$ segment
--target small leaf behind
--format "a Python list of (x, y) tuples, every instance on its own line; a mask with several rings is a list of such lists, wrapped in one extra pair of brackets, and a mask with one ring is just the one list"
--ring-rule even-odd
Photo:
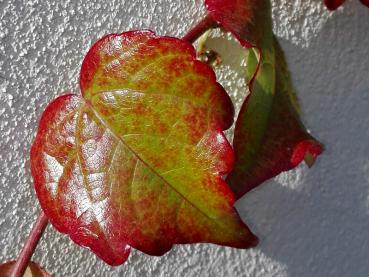
[(253, 48), (249, 53), (246, 77), (249, 83), (250, 94), (245, 100), (237, 117), (234, 137), (235, 161), (235, 168), (227, 178), (228, 182), (238, 198), (268, 179), (273, 177), (283, 171), (291, 169), (296, 166), (308, 155), (312, 155), (313, 159), (322, 152), (322, 145), (310, 136), (302, 125), (297, 112), (298, 104), (292, 86), (284, 56), (273, 34), (270, 1), (268, 0), (204, 0), (209, 12), (219, 24), (234, 35), (245, 48)]

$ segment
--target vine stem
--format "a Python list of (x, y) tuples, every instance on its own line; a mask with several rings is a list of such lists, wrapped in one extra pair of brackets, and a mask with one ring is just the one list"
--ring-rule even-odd
[(13, 268), (12, 272), (11, 277), (22, 277), (36, 248), (39, 241), (48, 223), (48, 219), (43, 210), (38, 217), (36, 221), (20, 254)]
[(188, 32), (182, 39), (187, 41), (191, 43), (193, 43), (204, 33), (211, 28), (213, 28), (218, 27), (218, 23), (215, 21), (214, 20), (210, 14), (208, 14), (199, 22), (191, 29)]

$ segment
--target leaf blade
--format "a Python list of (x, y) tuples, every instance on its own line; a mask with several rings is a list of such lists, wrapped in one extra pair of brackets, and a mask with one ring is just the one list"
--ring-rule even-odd
[(345, 1), (346, 0), (324, 0), (324, 2), (327, 8), (332, 11), (335, 10), (342, 5)]
[[(227, 176), (227, 181), (236, 195), (237, 199), (266, 180), (282, 172), (293, 168), (299, 164), (309, 152), (314, 158), (322, 152), (323, 146), (308, 134), (298, 118), (298, 106), (291, 82), (288, 75), (287, 66), (281, 50), (277, 44), (272, 31), (271, 10), (270, 1), (236, 0), (229, 1), (219, 0), (205, 0), (206, 5), (210, 13), (216, 21), (239, 40), (241, 45), (247, 48), (252, 47), (258, 51), (256, 55), (254, 50), (249, 52), (247, 76), (250, 94), (245, 100), (237, 117), (234, 139), (235, 159), (235, 169)], [(290, 123), (289, 128), (282, 132), (277, 130), (280, 123), (276, 120), (275, 112), (280, 117), (287, 118)], [(284, 107), (289, 111), (287, 116), (283, 115), (276, 103)], [(295, 147), (295, 140), (301, 140), (295, 151), (288, 151)], [(279, 73), (281, 69), (287, 77)], [(277, 90), (282, 90), (283, 95)], [(274, 135), (274, 140), (269, 139)], [(269, 145), (270, 150), (264, 145)]]
[[(222, 131), (229, 123), (229, 115), (225, 114), (222, 106), (230, 104), (228, 97), (209, 68), (193, 60), (192, 50), (187, 53), (188, 63), (194, 67), (193, 71), (200, 75), (201, 83), (206, 79), (207, 92), (197, 92), (195, 88), (184, 92), (179, 82), (175, 91), (169, 89), (156, 92), (145, 86), (129, 83), (116, 67), (116, 76), (109, 71), (114, 63), (121, 64), (130, 59), (116, 42), (121, 42), (126, 34), (108, 36), (99, 41), (87, 56), (81, 71), (81, 86), (84, 99), (74, 95), (62, 96), (49, 106), (42, 117), (38, 133), (31, 152), (31, 169), (40, 203), (51, 222), (59, 231), (69, 234), (74, 241), (81, 245), (91, 248), (98, 256), (111, 265), (122, 264), (128, 257), (131, 246), (151, 255), (162, 255), (177, 243), (209, 242), (241, 248), (246, 248), (256, 245), (257, 239), (242, 221), (233, 206), (235, 197), (222, 178), (233, 167), (233, 152)], [(158, 44), (161, 39), (150, 33), (138, 33), (140, 43)], [(109, 45), (116, 50), (109, 53), (115, 57), (104, 57), (106, 64), (94, 56), (101, 50), (104, 56)], [(170, 40), (176, 47), (168, 47), (169, 51), (184, 46), (177, 40)], [(101, 82), (104, 74), (114, 77), (107, 82)], [(151, 57), (150, 48), (142, 56)], [(128, 34), (129, 39), (134, 40), (133, 33)], [(166, 63), (171, 61), (166, 58), (160, 61)], [(140, 64), (146, 68), (151, 68), (147, 64)], [(211, 105), (204, 105), (210, 99)], [(98, 79), (93, 76), (97, 71)], [(227, 106), (226, 111), (233, 109)], [(145, 41), (143, 35), (149, 37)]]

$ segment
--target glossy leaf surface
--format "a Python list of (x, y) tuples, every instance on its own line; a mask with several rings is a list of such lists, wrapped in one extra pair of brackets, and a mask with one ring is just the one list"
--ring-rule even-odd
[(256, 245), (257, 239), (241, 220), (233, 207), (234, 196), (222, 177), (233, 168), (233, 152), (222, 131), (232, 123), (233, 107), (229, 98), (222, 87), (216, 82), (214, 73), (207, 65), (195, 60), (195, 51), (191, 45), (178, 39), (156, 36), (150, 32), (130, 32), (117, 35), (108, 35), (96, 43), (89, 51), (82, 65), (80, 83), (83, 97), (71, 94), (60, 97), (48, 106), (42, 117), (38, 133), (31, 152), (31, 169), (40, 203), (51, 223), (60, 231), (68, 234), (76, 243), (89, 248), (110, 265), (118, 265), (127, 260), (131, 246), (150, 255), (162, 255), (177, 243), (208, 242), (240, 248), (246, 248)]
[[(23, 276), (24, 277), (53, 277), (50, 275), (42, 268), (37, 264), (33, 262), (30, 262)], [(14, 266), (16, 262), (15, 261), (11, 261), (0, 265), (0, 277), (11, 277), (11, 275), (13, 270), (13, 266)]]
[(266, 180), (273, 177), (282, 172), (293, 168), (305, 159), (312, 163), (316, 156), (322, 152), (322, 146), (308, 134), (298, 118), (298, 106), (291, 83), (285, 60), (281, 50), (276, 53), (276, 42), (272, 30), (270, 4), (268, 0), (257, 1), (237, 0), (228, 1), (222, 0), (206, 0), (208, 10), (225, 29), (233, 33), (244, 47), (254, 47), (249, 51), (247, 77), (249, 84), (250, 94), (245, 101), (237, 118), (234, 136), (234, 146), (236, 161), (234, 170), (227, 176), (227, 181), (238, 198), (242, 197), (245, 193), (259, 185)]

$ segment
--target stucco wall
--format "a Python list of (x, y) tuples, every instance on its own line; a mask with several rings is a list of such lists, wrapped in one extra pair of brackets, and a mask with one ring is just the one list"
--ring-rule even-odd
[[(327, 12), (319, 0), (274, 0), (273, 7), (275, 29), (287, 54), (294, 81), (301, 100), (305, 124), (326, 146), (326, 152), (310, 171), (303, 165), (288, 174), (284, 173), (243, 198), (236, 204), (241, 214), (262, 240), (256, 249), (244, 251), (207, 245), (178, 246), (164, 257), (150, 257), (134, 251), (126, 264), (120, 267), (112, 268), (100, 261), (91, 253), (72, 244), (66, 236), (58, 234), (49, 226), (33, 258), (57, 276), (271, 276), (311, 277), (369, 276), (369, 37), (369, 11), (357, 1), (347, 1), (346, 5), (334, 14)], [(161, 34), (181, 36), (205, 11), (200, 0), (140, 0), (88, 1), (78, 0), (56, 1), (31, 0), (27, 1), (1, 0), (0, 5), (0, 217), (0, 260), (15, 258), (39, 211), (29, 171), (29, 149), (35, 134), (39, 118), (47, 103), (65, 91), (78, 92), (78, 73), (83, 58), (90, 45), (104, 34), (147, 27)]]

